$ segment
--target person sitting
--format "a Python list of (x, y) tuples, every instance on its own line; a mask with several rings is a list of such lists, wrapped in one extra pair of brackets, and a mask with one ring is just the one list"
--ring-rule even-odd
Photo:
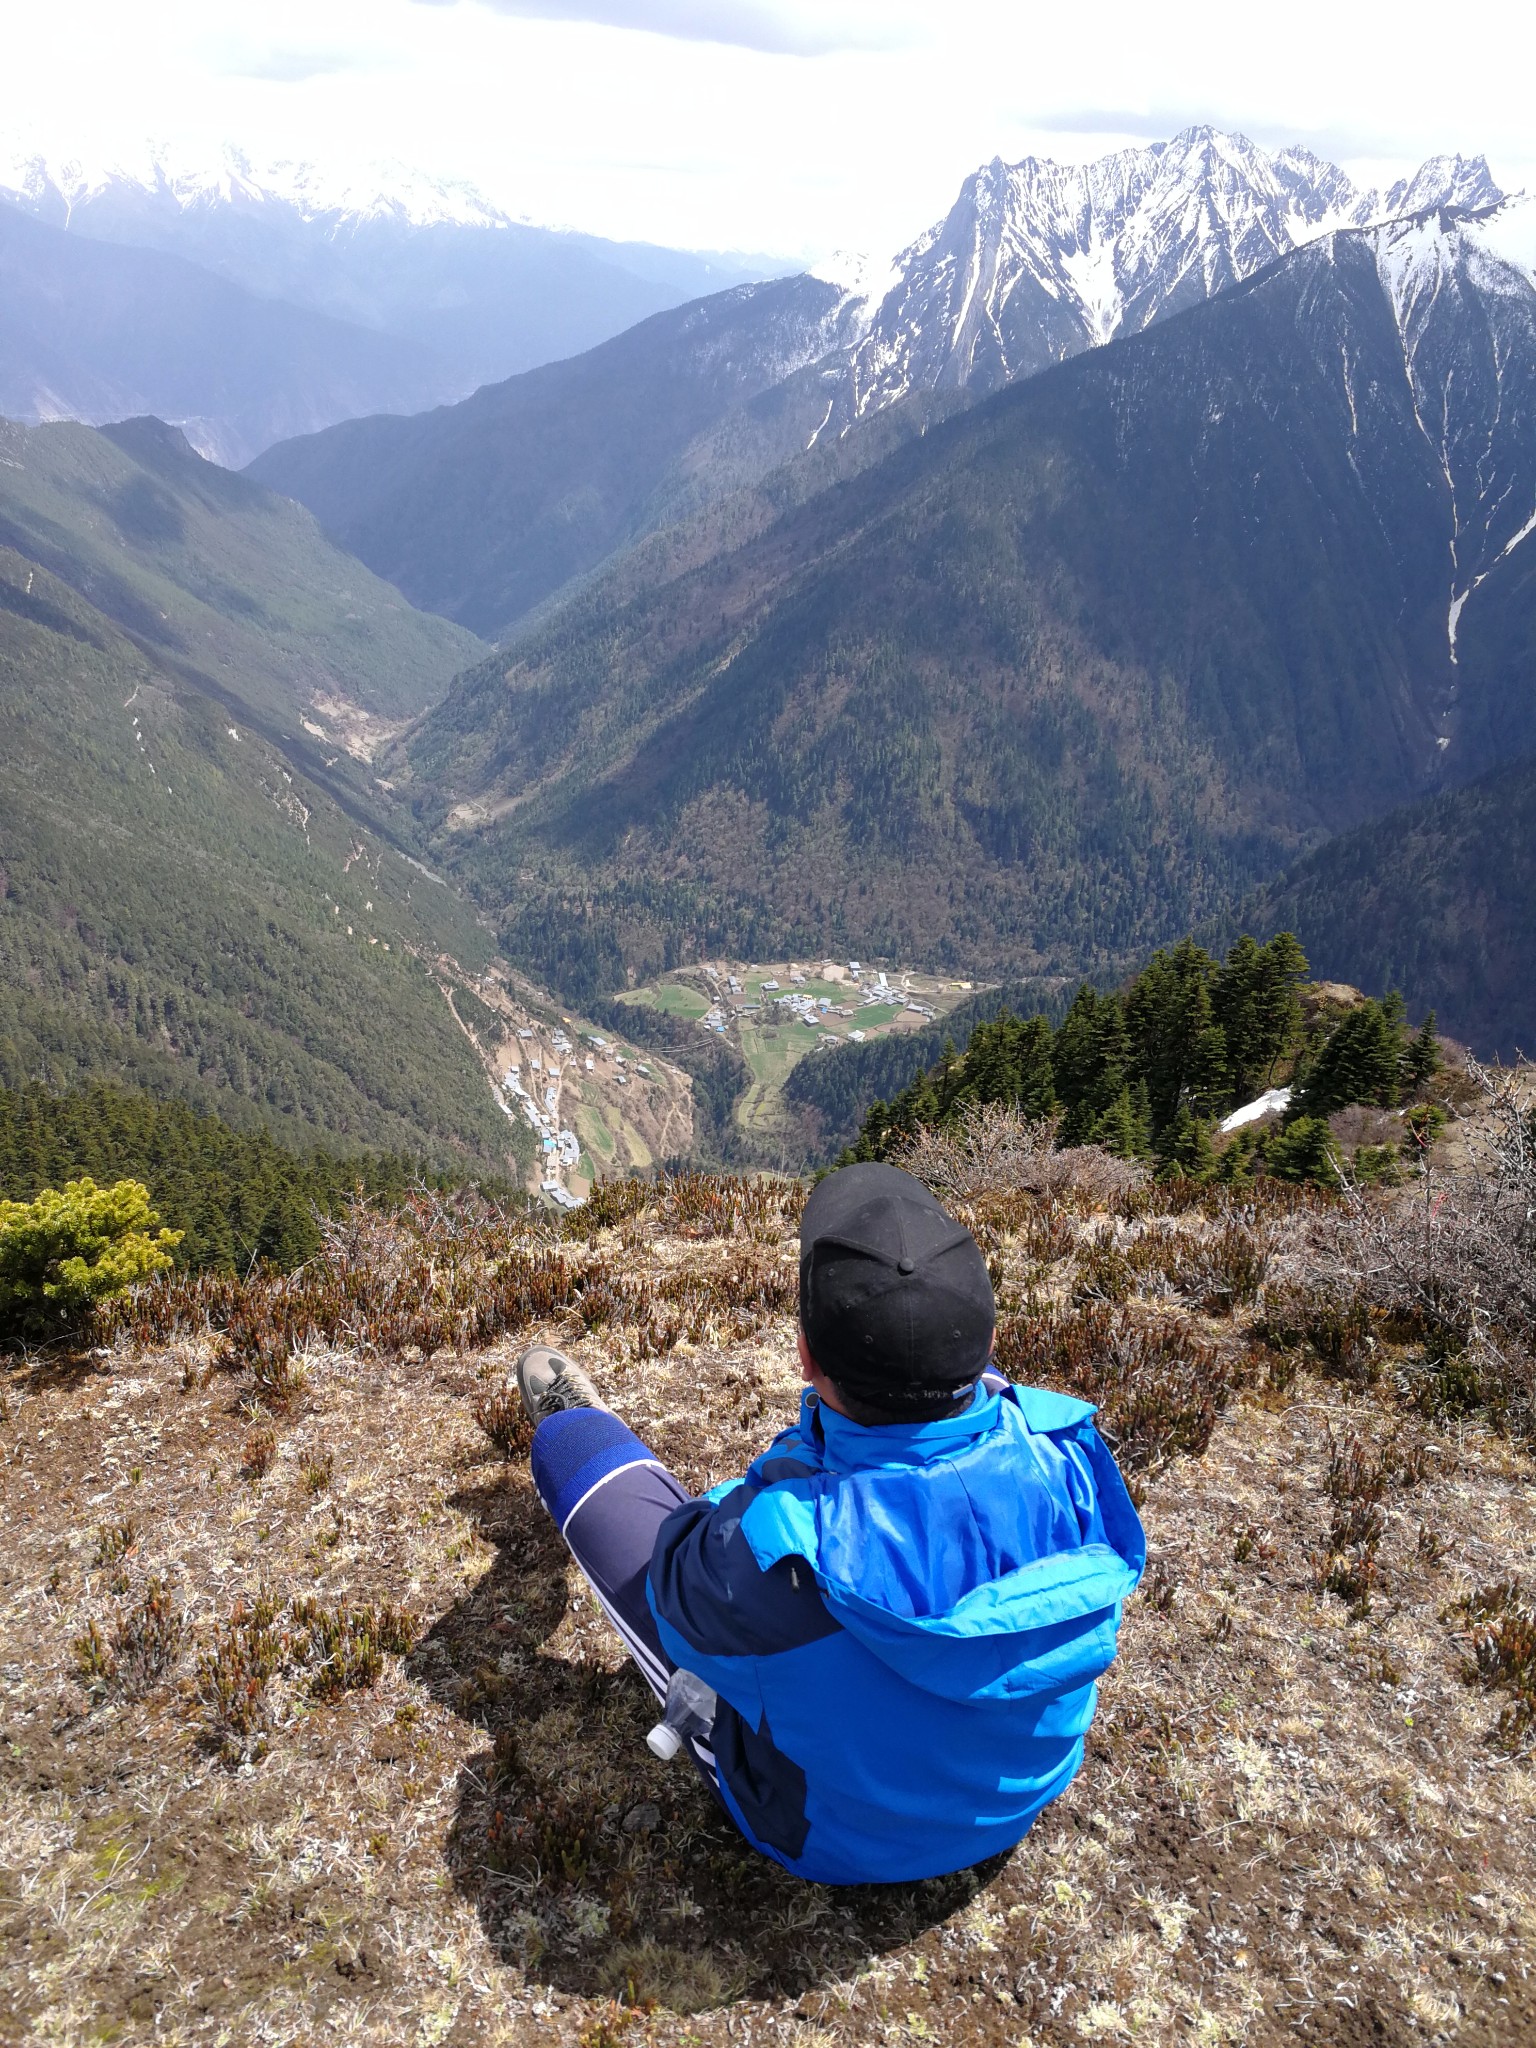
[(1010, 1384), (990, 1368), (996, 1309), (986, 1263), (972, 1236), (917, 1179), (887, 1164), (859, 1163), (828, 1174), (810, 1194), (801, 1220), (798, 1349), (805, 1389), (798, 1418), (737, 1478), (694, 1499), (568, 1357), (539, 1346), (518, 1361), (517, 1382), (534, 1428), (533, 1481), (598, 1600), (668, 1713), (653, 1745), (663, 1753), (680, 1742), (747, 1842), (794, 1874), (829, 1885), (919, 1879), (965, 1868), (1015, 1844), (1079, 1770), (1100, 1676), (1113, 1660), (1122, 1607), (1146, 1564), (1142, 1525), (1088, 1404), (1059, 1393)]

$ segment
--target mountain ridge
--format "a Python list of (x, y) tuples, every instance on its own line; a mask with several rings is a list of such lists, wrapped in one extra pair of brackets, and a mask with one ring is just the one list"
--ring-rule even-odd
[[(883, 293), (838, 282), (829, 268), (771, 286), (773, 313), (799, 295), (801, 332), (777, 343), (786, 363), (780, 378), (722, 397), (701, 387), (643, 473), (626, 480), (622, 511), (590, 522), (570, 574), (587, 575), (610, 552), (814, 456), (828, 478), (864, 462), (857, 441), (884, 415), (883, 437), (922, 432), (933, 419), (1114, 336), (1143, 328), (1242, 280), (1349, 215), (1378, 207), (1337, 169), (1299, 151), (1275, 156), (1211, 130), (1191, 130), (1170, 142), (1073, 168), (1037, 158), (973, 173), (949, 214), (898, 257)], [(603, 345), (606, 352), (542, 372), (538, 392), (560, 428), (535, 437), (520, 422), (537, 389), (507, 384), (421, 422), (368, 421), (265, 451), (254, 473), (307, 502), (345, 543), (420, 602), (497, 636), (560, 596), (561, 545), (586, 524), (592, 492), (606, 490), (585, 445), (587, 407), (600, 402), (610, 422), (651, 424), (658, 412), (659, 366), (640, 329)], [(513, 534), (482, 531), (480, 468), (491, 459), (506, 473), (535, 474), (546, 504), (516, 530), (516, 547), (546, 567), (513, 590), (499, 561)], [(1483, 159), (1432, 159), (1386, 198), (1463, 205), (1501, 197)], [(450, 554), (457, 588), (418, 573), (418, 560)], [(1101, 333), (1087, 313), (1091, 272), (1100, 276)], [(738, 320), (739, 345), (748, 358), (762, 358), (762, 343)], [(704, 299), (673, 319), (727, 317)]]
[[(462, 404), (424, 417), (349, 421), (311, 438), (267, 450), (248, 467), (251, 477), (306, 504), (344, 547), (374, 565), (418, 604), (492, 636), (589, 571), (644, 529), (646, 505), (676, 472), (692, 443), (758, 396), (769, 397), (821, 354), (850, 316), (848, 296), (825, 282), (801, 277), (745, 285), (652, 317), (586, 354), (483, 389)], [(453, 517), (429, 525), (422, 520), (422, 505), (453, 507)], [(374, 480), (371, 493), (356, 490), (362, 473)]]
[[(393, 756), (442, 852), (507, 910), (505, 944), (542, 966), (562, 916), (586, 932), (583, 970), (619, 985), (695, 953), (774, 958), (823, 949), (994, 973), (1081, 972), (1186, 929), (1322, 840), (1536, 744), (1517, 651), (1531, 622), (1517, 535), (1536, 498), (1536, 282), (1483, 244), (1530, 219), (1530, 202), (1506, 202), (1486, 217), (1435, 215), (1435, 291), (1407, 297), (1391, 288), (1405, 227), (1336, 231), (1203, 304), (983, 399), (785, 513), (777, 524), (652, 588), (606, 577), (452, 689)], [(1455, 664), (1446, 628), (1455, 546), (1483, 581), (1462, 614)], [(1424, 431), (1431, 402), (1444, 405), (1445, 434)]]

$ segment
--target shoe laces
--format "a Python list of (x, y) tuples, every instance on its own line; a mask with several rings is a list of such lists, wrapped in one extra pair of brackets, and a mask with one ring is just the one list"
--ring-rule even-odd
[(564, 1367), (558, 1369), (539, 1397), (540, 1412), (545, 1414), (591, 1405), (591, 1394), (583, 1389)]

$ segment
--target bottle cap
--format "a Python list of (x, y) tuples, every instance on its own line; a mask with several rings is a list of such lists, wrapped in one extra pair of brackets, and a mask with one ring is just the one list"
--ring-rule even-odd
[(660, 1721), (646, 1735), (647, 1748), (662, 1761), (670, 1761), (677, 1755), (681, 1747), (681, 1736), (665, 1721)]

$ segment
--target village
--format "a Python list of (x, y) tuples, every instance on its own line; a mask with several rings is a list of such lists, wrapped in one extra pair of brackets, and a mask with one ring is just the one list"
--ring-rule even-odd
[(757, 1136), (768, 1136), (782, 1121), (781, 1089), (791, 1069), (809, 1054), (845, 1043), (856, 1044), (894, 1032), (917, 1030), (943, 1016), (983, 985), (856, 959), (765, 963), (714, 960), (676, 971), (664, 980), (628, 992), (621, 1000), (653, 1007), (737, 1045), (753, 1078), (736, 1108), (737, 1123)]
[[(528, 1127), (536, 1148), (528, 1188), (559, 1209), (579, 1209), (600, 1177), (650, 1169), (659, 1162), (687, 1154), (693, 1139), (691, 1082), (686, 1074), (656, 1054), (645, 1054), (580, 1018), (552, 1015), (518, 979), (495, 966), (472, 985), (473, 1003), (453, 1002), (456, 1017), (480, 1057), (498, 1105), (510, 1122)], [(476, 1005), (490, 1014), (475, 1017)]]

